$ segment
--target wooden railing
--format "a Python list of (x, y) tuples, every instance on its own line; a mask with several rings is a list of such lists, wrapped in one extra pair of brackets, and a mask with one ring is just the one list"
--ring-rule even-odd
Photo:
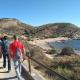
[(29, 70), (30, 74), (31, 72), (31, 61), (33, 61), (42, 67), (46, 69), (51, 72), (51, 75), (54, 75), (58, 77), (59, 78), (61, 78), (57, 80), (71, 80), (62, 75), (53, 70), (41, 63), (34, 59), (28, 55), (26, 55), (28, 58)]

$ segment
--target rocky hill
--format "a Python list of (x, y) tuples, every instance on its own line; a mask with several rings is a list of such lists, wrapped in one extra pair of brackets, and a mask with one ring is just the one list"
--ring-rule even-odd
[(16, 19), (12, 18), (3, 18), (1, 19), (0, 20), (0, 33), (3, 34), (1, 33), (10, 34), (24, 34), (25, 30), (26, 30), (29, 29), (27, 30), (33, 29), (33, 26), (23, 23), (20, 21)]
[(13, 18), (4, 18), (0, 19), (0, 33), (3, 34), (3, 33), (11, 35), (14, 34), (24, 35), (28, 35), (33, 37), (42, 38), (46, 38), (55, 37), (62, 36), (73, 37), (77, 35), (78, 36), (80, 36), (80, 28), (73, 24), (69, 23), (54, 23), (42, 25), (43, 26), (34, 27), (31, 25), (26, 24), (22, 22), (17, 19)]
[(40, 38), (44, 37), (43, 38), (53, 37), (64, 36), (69, 37), (73, 37), (77, 35), (80, 36), (80, 28), (73, 24), (69, 23), (56, 23), (52, 24), (48, 24), (40, 26), (39, 27), (35, 29), (35, 36), (38, 37), (42, 37)]

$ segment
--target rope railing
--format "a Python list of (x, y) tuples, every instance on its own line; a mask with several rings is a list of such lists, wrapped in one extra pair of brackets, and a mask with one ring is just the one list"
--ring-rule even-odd
[[(50, 72), (54, 74), (63, 80), (71, 80), (67, 78), (66, 77), (61, 75), (61, 74), (58, 73), (46, 66), (34, 59), (28, 55), (25, 55), (29, 58), (28, 59), (33, 61), (41, 66), (46, 69), (50, 71), (52, 71)], [(31, 65), (29, 63), (29, 70), (31, 74)]]

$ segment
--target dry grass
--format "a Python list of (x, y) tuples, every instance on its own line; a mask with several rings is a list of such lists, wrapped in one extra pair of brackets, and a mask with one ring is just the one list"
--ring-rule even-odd
[[(31, 49), (32, 51), (33, 49), (32, 54), (33, 52), (32, 57), (38, 61), (39, 62), (43, 64), (53, 70), (66, 77), (72, 80), (79, 80), (80, 78), (79, 74), (80, 76), (80, 56), (73, 54), (69, 56), (65, 55), (67, 56), (63, 55), (65, 56), (59, 56), (61, 55), (58, 56), (54, 55), (52, 60), (45, 56), (43, 52), (43, 49), (39, 48), (41, 47), (36, 46), (32, 46), (30, 47)], [(40, 74), (44, 76), (46, 79), (47, 80), (63, 80), (61, 79), (54, 74), (50, 73), (52, 72), (44, 68), (39, 65), (34, 63), (33, 61), (32, 63), (37, 70), (38, 70)]]

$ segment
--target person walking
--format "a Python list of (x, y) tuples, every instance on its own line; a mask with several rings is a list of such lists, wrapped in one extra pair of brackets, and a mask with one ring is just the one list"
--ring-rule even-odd
[(18, 39), (18, 36), (14, 35), (13, 37), (13, 41), (10, 46), (10, 50), (14, 64), (15, 68), (16, 74), (19, 80), (22, 80), (21, 74), (22, 66), (21, 64), (23, 59), (25, 58), (25, 47), (23, 43)]
[(8, 59), (8, 72), (10, 72), (11, 68), (11, 62), (9, 49), (10, 43), (10, 41), (9, 41), (7, 36), (4, 36), (1, 40), (1, 47), (3, 58), (3, 67), (6, 68), (6, 63)]
[(0, 36), (0, 58), (2, 58), (2, 48), (1, 46), (2, 42), (2, 38), (4, 37)]

